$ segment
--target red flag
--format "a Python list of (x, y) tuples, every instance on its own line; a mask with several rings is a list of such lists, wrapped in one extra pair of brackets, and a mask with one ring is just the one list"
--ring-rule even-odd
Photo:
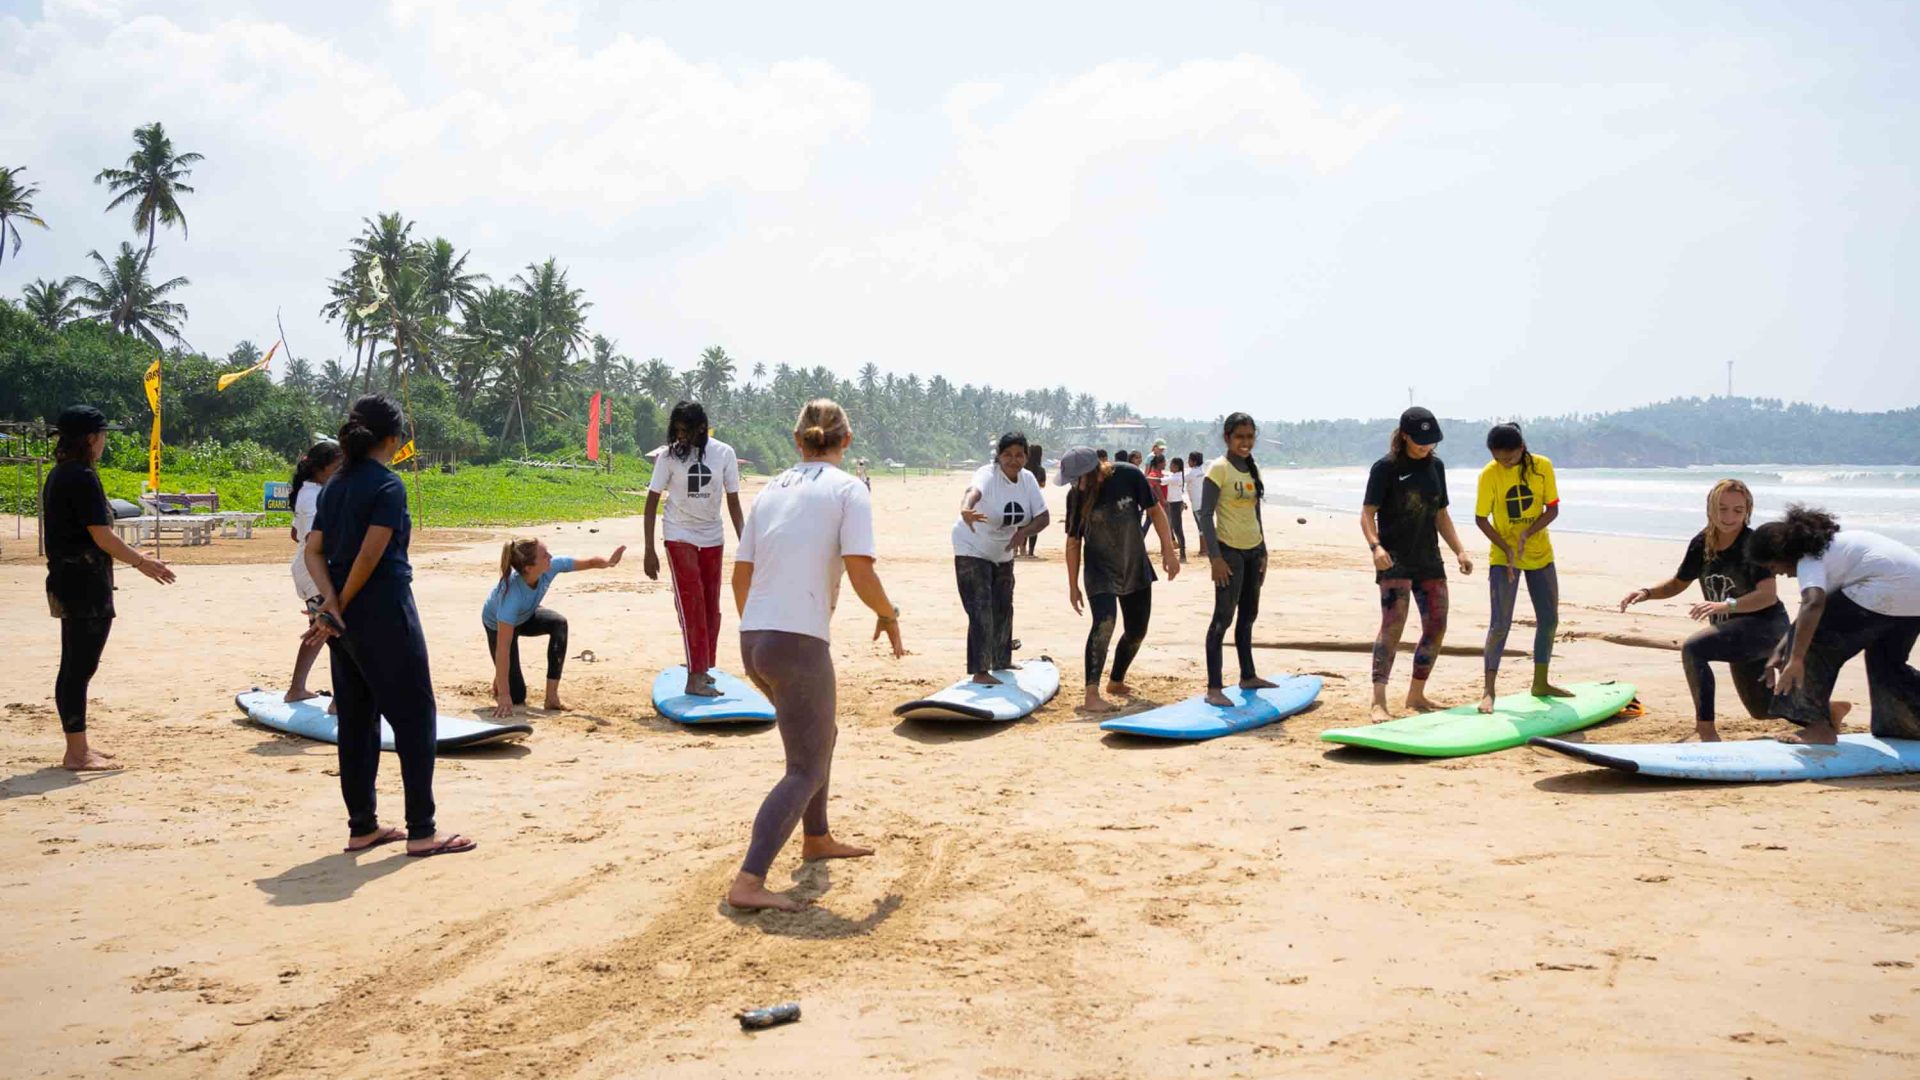
[(589, 424), (587, 433), (586, 456), (588, 460), (597, 462), (599, 457), (600, 429), (602, 395), (598, 391), (591, 398)]

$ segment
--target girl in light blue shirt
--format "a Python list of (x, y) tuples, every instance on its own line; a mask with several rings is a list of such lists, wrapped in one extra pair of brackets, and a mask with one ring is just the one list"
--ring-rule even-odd
[(540, 605), (556, 575), (577, 570), (606, 568), (618, 565), (625, 551), (622, 545), (609, 556), (580, 559), (553, 556), (543, 542), (529, 537), (508, 542), (502, 549), (501, 576), (482, 609), (482, 619), (490, 653), (494, 661), (493, 691), (497, 703), (492, 715), (499, 720), (512, 716), (514, 705), (525, 705), (527, 693), (519, 657), (519, 637), (549, 637), (545, 708), (551, 712), (565, 709), (557, 693), (568, 646), (568, 625), (564, 616)]

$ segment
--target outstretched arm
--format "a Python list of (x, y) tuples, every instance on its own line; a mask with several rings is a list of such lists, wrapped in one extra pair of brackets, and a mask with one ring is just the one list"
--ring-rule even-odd
[(728, 510), (738, 540), (743, 535), (744, 521), (744, 515), (741, 505), (738, 492), (732, 490), (726, 494)]

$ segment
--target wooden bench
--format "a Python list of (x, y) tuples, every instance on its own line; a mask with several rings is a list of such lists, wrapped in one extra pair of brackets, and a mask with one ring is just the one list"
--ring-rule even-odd
[(253, 512), (219, 512), (209, 516), (216, 522), (222, 538), (252, 539), (253, 529), (266, 514)]
[(216, 521), (212, 516), (164, 515), (157, 518), (150, 516), (126, 520), (137, 523), (139, 530), (139, 541), (144, 543), (155, 539), (156, 533), (161, 537), (177, 533), (183, 546), (198, 546), (211, 544)]

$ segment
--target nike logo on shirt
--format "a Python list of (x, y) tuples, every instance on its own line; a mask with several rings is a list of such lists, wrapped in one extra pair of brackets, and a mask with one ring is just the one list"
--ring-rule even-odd
[(1410, 478), (1411, 474), (1406, 474), (1398, 477), (1398, 481), (1404, 481)]

